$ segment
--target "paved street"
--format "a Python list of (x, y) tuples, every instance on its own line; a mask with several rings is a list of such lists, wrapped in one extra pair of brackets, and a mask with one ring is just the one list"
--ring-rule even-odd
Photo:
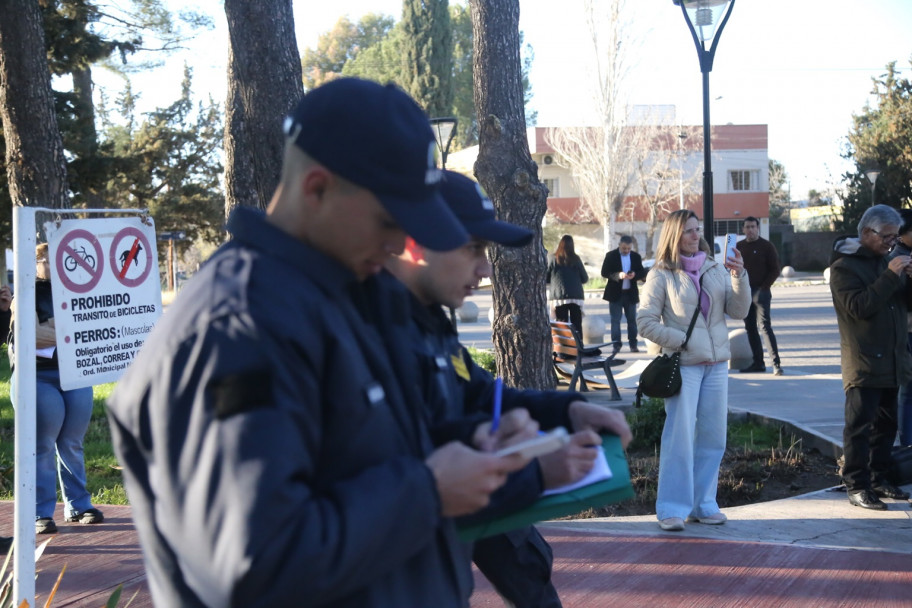
[[(823, 450), (830, 444), (841, 445), (842, 437), (844, 393), (841, 385), (838, 330), (828, 285), (822, 284), (777, 284), (773, 289), (772, 319), (785, 375), (777, 378), (770, 374), (741, 374), (734, 370), (730, 375), (729, 400), (731, 410), (748, 410), (754, 414), (791, 423), (824, 440), (819, 447)], [(469, 298), (479, 306), (479, 320), (475, 323), (460, 323), (459, 331), (465, 344), (487, 349), (492, 348), (490, 324), (487, 317), (492, 301), (490, 290)], [(624, 377), (624, 368), (614, 370), (622, 393), (622, 406), (633, 402), (637, 376)], [(608, 304), (593, 294), (584, 307), (586, 315), (599, 315), (609, 324)], [(641, 354), (629, 354), (625, 348), (619, 356), (630, 362), (650, 358), (641, 344)], [(743, 329), (742, 321), (728, 319), (729, 330)], [(626, 336), (626, 328), (622, 326), (622, 336)], [(602, 393), (594, 393), (601, 401)], [(771, 361), (766, 361), (771, 371)], [(611, 338), (606, 334), (604, 342)]]

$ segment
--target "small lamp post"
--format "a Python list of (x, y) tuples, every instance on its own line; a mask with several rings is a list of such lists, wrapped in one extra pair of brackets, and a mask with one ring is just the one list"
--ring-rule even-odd
[(876, 181), (878, 177), (881, 172), (878, 166), (873, 166), (864, 171), (867, 178), (871, 184), (872, 202), (872, 206), (876, 203), (875, 199), (875, 195)]
[(458, 122), (457, 118), (453, 117), (445, 117), (443, 118), (433, 118), (429, 119), (431, 125), (434, 132), (435, 137), (441, 156), (441, 168), (445, 170), (447, 157), (451, 143), (455, 136)]
[(731, 14), (735, 0), (673, 0), (674, 4), (681, 6), (683, 14), (694, 40), (699, 58), (703, 81), (704, 168), (703, 183), (704, 236), (712, 248), (713, 238), (713, 186), (712, 182), (709, 101), (709, 73), (712, 67), (715, 52), (722, 32)]

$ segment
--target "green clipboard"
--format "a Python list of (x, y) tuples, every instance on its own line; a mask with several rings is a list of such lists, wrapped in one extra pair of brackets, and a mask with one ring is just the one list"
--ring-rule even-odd
[(542, 521), (564, 516), (573, 515), (591, 507), (598, 507), (619, 502), (634, 496), (625, 454), (619, 438), (614, 435), (603, 435), (602, 440), (602, 447), (612, 474), (610, 479), (598, 482), (560, 494), (541, 498), (527, 508), (506, 516), (489, 521), (458, 528), (459, 537), (465, 541), (472, 541), (519, 528)]

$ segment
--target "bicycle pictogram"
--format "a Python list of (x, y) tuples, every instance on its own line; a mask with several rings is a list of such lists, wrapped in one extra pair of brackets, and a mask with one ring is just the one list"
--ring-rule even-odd
[[(87, 252), (85, 246), (82, 246), (73, 252), (86, 262), (90, 268), (94, 270), (96, 262), (94, 256)], [(67, 254), (64, 259), (64, 267), (69, 272), (75, 271), (78, 265), (77, 259), (71, 255)]]

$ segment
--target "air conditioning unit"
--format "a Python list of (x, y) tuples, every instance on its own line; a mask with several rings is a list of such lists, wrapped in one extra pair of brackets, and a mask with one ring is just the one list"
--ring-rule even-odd
[(553, 164), (554, 161), (553, 156), (549, 155), (545, 155), (543, 158), (543, 162), (545, 165), (549, 165)]

